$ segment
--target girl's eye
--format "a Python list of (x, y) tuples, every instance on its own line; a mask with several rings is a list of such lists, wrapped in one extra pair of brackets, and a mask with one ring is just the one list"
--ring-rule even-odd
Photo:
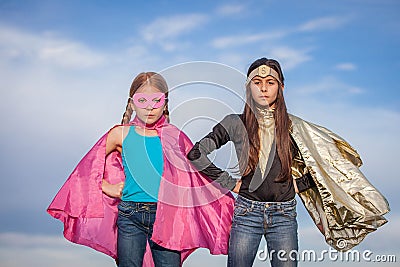
[(144, 98), (139, 98), (138, 101), (140, 103), (145, 103), (146, 101), (146, 99)]
[(162, 100), (160, 98), (156, 98), (152, 100), (154, 101), (152, 102), (158, 103)]
[(261, 83), (258, 81), (254, 81), (255, 86), (256, 85), (259, 85)]

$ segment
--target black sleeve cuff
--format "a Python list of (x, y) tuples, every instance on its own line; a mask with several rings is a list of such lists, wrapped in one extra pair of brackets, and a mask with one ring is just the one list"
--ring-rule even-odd
[(310, 188), (315, 187), (316, 187), (316, 185), (312, 177), (309, 173), (307, 173), (301, 177), (296, 179), (295, 180), (297, 187), (297, 188), (299, 192), (300, 193)]

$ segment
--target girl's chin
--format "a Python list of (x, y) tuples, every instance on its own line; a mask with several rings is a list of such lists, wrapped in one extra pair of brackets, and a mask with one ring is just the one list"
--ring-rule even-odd
[(154, 116), (148, 116), (141, 118), (142, 121), (147, 124), (152, 124), (156, 122), (160, 117)]
[(268, 103), (267, 102), (263, 102), (261, 103), (255, 102), (257, 107), (265, 109), (263, 108), (269, 108), (270, 107)]

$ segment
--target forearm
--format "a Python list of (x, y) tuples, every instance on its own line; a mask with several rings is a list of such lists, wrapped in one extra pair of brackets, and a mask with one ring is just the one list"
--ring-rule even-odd
[(103, 193), (111, 197), (116, 198), (121, 198), (122, 196), (122, 191), (124, 186), (124, 182), (121, 182), (117, 184), (111, 184), (103, 178), (102, 181), (102, 186), (101, 186)]
[(107, 189), (107, 187), (111, 184), (103, 178), (102, 181), (101, 188), (103, 193), (106, 193)]

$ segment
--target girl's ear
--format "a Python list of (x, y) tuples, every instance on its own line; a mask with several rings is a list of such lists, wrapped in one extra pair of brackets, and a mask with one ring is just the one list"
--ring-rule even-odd
[(283, 92), (284, 90), (284, 85), (281, 86), (282, 90)]

